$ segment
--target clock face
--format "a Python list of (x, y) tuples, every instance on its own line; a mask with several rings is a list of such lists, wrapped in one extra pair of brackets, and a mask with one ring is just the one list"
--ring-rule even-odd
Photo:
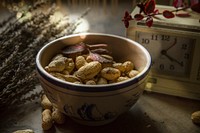
[(195, 40), (190, 38), (172, 35), (168, 34), (169, 35), (163, 34), (150, 33), (142, 32), (137, 32), (137, 41), (141, 44), (149, 51), (152, 58), (152, 70), (158, 74), (174, 75), (181, 76), (187, 76), (189, 73), (193, 51), (194, 44)]

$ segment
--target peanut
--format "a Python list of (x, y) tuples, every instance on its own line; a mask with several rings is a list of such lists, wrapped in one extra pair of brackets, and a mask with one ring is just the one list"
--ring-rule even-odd
[(48, 66), (45, 67), (45, 71), (46, 70), (49, 72), (62, 72), (65, 68), (65, 63), (67, 58), (65, 57), (60, 57), (59, 59), (51, 61)]
[(42, 94), (41, 101), (41, 105), (43, 109), (47, 109), (51, 110), (52, 108), (52, 104), (49, 100), (45, 94), (43, 96)]
[(134, 65), (131, 61), (127, 61), (123, 63), (123, 65), (125, 68), (125, 72), (128, 72), (134, 69)]
[(78, 82), (76, 81), (80, 82), (80, 79), (77, 77), (73, 75), (64, 75), (65, 81), (72, 82), (73, 83), (74, 82)]
[(104, 84), (108, 84), (107, 80), (104, 78), (100, 77), (97, 82), (98, 85)]
[(114, 63), (113, 66), (115, 68), (119, 70), (121, 71), (119, 72), (125, 72), (126, 68), (125, 67), (122, 63)]
[(51, 72), (48, 74), (50, 74), (55, 77), (64, 81), (65, 81), (64, 74), (56, 72)]
[(78, 70), (75, 74), (77, 77), (83, 80), (86, 80), (94, 78), (101, 70), (102, 66), (100, 65), (102, 64), (97, 61), (92, 61), (94, 62), (91, 62), (83, 66), (79, 69)]
[[(52, 59), (48, 66), (45, 67), (46, 71), (50, 73), (53, 76), (65, 81), (71, 82), (77, 84), (98, 84), (96, 85), (105, 84), (109, 84), (123, 81), (136, 76), (139, 72), (140, 71), (135, 70), (133, 62), (129, 61), (126, 61), (122, 63), (116, 63), (113, 58), (113, 57), (108, 54), (109, 53), (102, 54), (104, 53), (101, 54), (101, 58), (90, 51), (90, 52), (86, 54), (80, 53), (75, 55), (74, 58), (68, 58), (71, 56), (64, 57), (67, 55), (58, 54), (54, 57)], [(104, 59), (107, 61), (102, 61)], [(95, 57), (96, 59), (93, 58)]]
[(66, 119), (65, 115), (56, 108), (54, 108), (52, 114), (52, 118), (54, 121), (55, 122), (58, 124), (63, 124), (64, 123)]
[(121, 82), (129, 79), (128, 77), (119, 77), (117, 80), (117, 82)]
[(121, 73), (118, 69), (110, 67), (107, 67), (101, 70), (101, 76), (106, 79), (109, 80), (114, 80), (118, 78), (119, 76), (120, 78)]
[(138, 73), (139, 75), (139, 71), (135, 70), (131, 70), (128, 74), (129, 77), (131, 78), (135, 77)]
[(83, 56), (80, 56), (76, 57), (76, 59), (75, 64), (77, 69), (78, 69), (85, 65), (86, 63), (87, 65), (87, 62)]
[(74, 70), (75, 66), (74, 62), (72, 58), (67, 58), (67, 60), (65, 62), (65, 70), (66, 70), (70, 73)]
[(48, 130), (52, 127), (53, 123), (53, 120), (51, 114), (51, 110), (47, 109), (45, 109), (42, 113), (42, 126), (43, 130)]
[(96, 82), (93, 80), (89, 80), (85, 82), (87, 83), (85, 84), (90, 85), (96, 85)]
[(192, 113), (191, 118), (193, 123), (200, 125), (200, 111), (195, 111), (197, 112)]
[(69, 75), (70, 73), (69, 74), (68, 70), (63, 70), (61, 73), (65, 75)]

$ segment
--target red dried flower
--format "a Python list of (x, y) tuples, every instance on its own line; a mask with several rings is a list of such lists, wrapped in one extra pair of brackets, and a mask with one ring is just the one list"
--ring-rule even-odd
[(140, 15), (143, 11), (144, 13), (145, 7), (145, 3), (142, 3), (142, 2), (136, 5), (140, 8), (139, 14), (140, 12)]
[(173, 6), (176, 8), (182, 7), (183, 5), (183, 0), (174, 0), (173, 2)]
[(165, 10), (164, 12), (163, 10), (163, 16), (166, 18), (174, 18), (175, 17), (174, 13), (170, 12), (172, 11)]
[(131, 15), (130, 15), (128, 11), (126, 11), (124, 17), (122, 21), (123, 21), (126, 28), (130, 27), (129, 26), (129, 21), (134, 19), (132, 17)]
[(153, 18), (151, 17), (147, 17), (146, 21), (146, 25), (149, 27), (151, 27), (153, 24)]
[(138, 21), (142, 20), (144, 17), (142, 14), (136, 14), (134, 17), (135, 20)]
[[(184, 0), (173, 0), (173, 6), (177, 9), (175, 10), (170, 11), (168, 10), (163, 11), (165, 12), (159, 13), (160, 12), (156, 9), (155, 8), (155, 4), (156, 6), (155, 0), (147, 0), (144, 2), (142, 2), (136, 5), (140, 8), (139, 14), (134, 15), (134, 20), (139, 21), (145, 18), (146, 18), (146, 24), (149, 28), (150, 27), (153, 25), (153, 18), (157, 18), (154, 16), (158, 15), (162, 15), (167, 19), (176, 17), (175, 16), (175, 15), (179, 17), (190, 17), (190, 14), (188, 13), (177, 13), (181, 10), (185, 10), (189, 8), (190, 8), (194, 11), (200, 13), (200, 1), (198, 0), (190, 0), (190, 6), (185, 3), (184, 4)], [(133, 19), (129, 13), (127, 12), (126, 12), (123, 20), (126, 28), (128, 28), (129, 24), (129, 21)]]
[(199, 3), (193, 4), (191, 7), (192, 10), (196, 12), (200, 13), (200, 1)]
[(149, 0), (145, 3), (145, 7), (144, 10), (145, 14), (150, 14), (154, 12), (155, 8), (155, 1), (153, 0)]
[(176, 16), (181, 17), (189, 17), (192, 16), (188, 13), (177, 13)]

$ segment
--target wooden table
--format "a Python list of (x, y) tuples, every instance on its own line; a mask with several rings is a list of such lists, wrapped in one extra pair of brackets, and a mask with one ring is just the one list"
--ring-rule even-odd
[(97, 127), (93, 127), (80, 125), (76, 123), (68, 117), (66, 121), (63, 125), (55, 125), (52, 129), (47, 131), (43, 131), (41, 125), (41, 115), (42, 109), (40, 105), (40, 101), (39, 99), (33, 102), (14, 109), (9, 112), (2, 112), (1, 116), (0, 125), (0, 133), (8, 133), (12, 132), (16, 130), (25, 129), (31, 129), (35, 131), (35, 133), (96, 133), (200, 133), (200, 127), (192, 123), (190, 118), (192, 113), (200, 109), (199, 101), (197, 101), (181, 98), (166, 95), (151, 93), (144, 92), (144, 94), (140, 98), (136, 104), (131, 108), (131, 110), (122, 115), (117, 119), (113, 122), (107, 125)]

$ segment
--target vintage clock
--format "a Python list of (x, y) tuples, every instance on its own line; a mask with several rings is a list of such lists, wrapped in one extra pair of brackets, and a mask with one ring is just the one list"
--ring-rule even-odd
[[(127, 30), (127, 37), (132, 39), (138, 42), (146, 48), (150, 52), (152, 59), (152, 64), (151, 71), (148, 78), (145, 90), (177, 96), (200, 100), (200, 25), (199, 18), (200, 20), (200, 15), (191, 11), (187, 11), (192, 15), (190, 17), (184, 18), (176, 17), (171, 19), (167, 19), (162, 16), (159, 16), (159, 19), (155, 19), (152, 27), (150, 28), (146, 26), (144, 21), (131, 21), (129, 28)], [(173, 10), (175, 7), (157, 5), (156, 9), (160, 11), (165, 10)], [(132, 17), (139, 12), (139, 8), (136, 7), (132, 13)]]

